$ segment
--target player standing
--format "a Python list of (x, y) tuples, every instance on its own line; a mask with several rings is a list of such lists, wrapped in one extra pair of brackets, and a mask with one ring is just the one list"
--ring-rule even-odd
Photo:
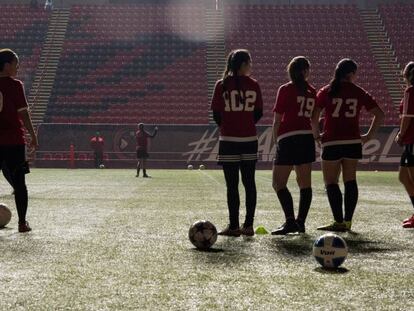
[(146, 162), (149, 157), (148, 150), (148, 138), (154, 138), (156, 135), (158, 131), (158, 127), (155, 127), (153, 134), (148, 133), (144, 130), (144, 126), (143, 122), (138, 124), (138, 129), (136, 133), (136, 142), (137, 144), (136, 153), (138, 161), (137, 162), (137, 170), (136, 177), (139, 177), (140, 170), (141, 166), (143, 170), (143, 177), (146, 178), (150, 178), (150, 177), (146, 172)]
[(24, 91), (23, 83), (15, 78), (17, 74), (19, 66), (19, 60), (17, 54), (9, 49), (2, 49), (0, 52), (0, 162), (7, 167), (15, 193), (15, 201), (18, 214), (19, 232), (26, 232), (31, 230), (26, 218), (28, 203), (28, 194), (25, 179), (25, 174), (28, 173), (28, 166), (25, 156), (25, 147), (24, 130), (23, 125), (28, 131), (31, 137), (31, 147), (36, 148), (38, 144), (36, 135), (29, 115), (28, 106)]
[(92, 149), (94, 153), (94, 162), (95, 168), (100, 168), (102, 164), (103, 166), (104, 148), (104, 138), (101, 136), (99, 131), (97, 131), (95, 135), (90, 140), (90, 144)]
[[(330, 225), (319, 227), (318, 230), (341, 231), (351, 230), (353, 216), (358, 199), (358, 188), (356, 178), (357, 161), (362, 158), (362, 144), (370, 140), (377, 131), (384, 118), (384, 113), (370, 94), (354, 83), (357, 73), (357, 65), (352, 59), (343, 59), (336, 65), (335, 74), (329, 85), (325, 86), (318, 92), (316, 104), (312, 119), (315, 139), (321, 140), (322, 150), (322, 168), (328, 199), (335, 221)], [(370, 128), (366, 134), (360, 135), (359, 121), (360, 111), (363, 107), (374, 116)], [(320, 137), (318, 123), (319, 117), (322, 109), (325, 110), (324, 131)], [(344, 199), (338, 184), (338, 180), (341, 170), (345, 190)], [(343, 200), (345, 207), (345, 216), (342, 207)]]
[[(273, 109), (274, 114), (273, 129), (273, 137), (275, 145), (277, 146), (273, 169), (273, 187), (276, 192), (281, 205), (284, 212), (286, 221), (280, 228), (272, 232), (273, 235), (283, 235), (293, 232), (305, 232), (305, 223), (312, 199), (311, 176), (312, 162), (315, 162), (315, 144), (311, 126), (311, 116), (315, 105), (316, 91), (307, 81), (310, 73), (310, 63), (304, 56), (299, 56), (292, 59), (288, 66), (287, 70), (290, 78), (290, 82), (283, 85), (278, 89), (275, 105)], [(296, 220), (295, 218), (293, 202), (292, 196), (287, 187), (287, 183), (291, 172), (294, 169), (296, 173), (296, 178), (300, 191), (299, 210)]]
[[(222, 79), (216, 82), (211, 108), (213, 112), (214, 119), (220, 129), (218, 162), (223, 168), (227, 189), (227, 200), (230, 222), (228, 226), (218, 234), (229, 236), (254, 235), (253, 224), (257, 198), (255, 179), (255, 168), (257, 160), (258, 144), (257, 134), (255, 125), (263, 115), (263, 105), (261, 91), (258, 82), (250, 77), (252, 64), (250, 53), (246, 50), (239, 50), (231, 51), (227, 59), (227, 65)], [(240, 200), (238, 188), (239, 180), (239, 171), (240, 171), (246, 195), (246, 218), (241, 230), (239, 224), (239, 212)]]
[[(414, 62), (409, 62), (402, 73), (407, 84), (407, 87), (404, 93), (404, 97), (400, 106), (401, 119), (400, 130), (395, 139), (398, 144), (404, 147), (404, 150), (401, 157), (399, 172), (399, 181), (403, 184), (410, 199), (414, 207), (414, 152), (413, 148), (414, 140), (414, 124), (413, 120), (414, 114)], [(403, 228), (414, 228), (414, 214), (410, 218), (403, 220)]]

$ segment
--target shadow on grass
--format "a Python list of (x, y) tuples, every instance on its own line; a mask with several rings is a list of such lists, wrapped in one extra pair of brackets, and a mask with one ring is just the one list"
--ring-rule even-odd
[(370, 253), (383, 253), (399, 251), (404, 250), (403, 248), (397, 245), (384, 242), (385, 241), (379, 241), (362, 239), (348, 239), (345, 237), (346, 242), (350, 251), (354, 253), (363, 253), (361, 254)]
[(215, 248), (199, 249), (194, 247), (194, 248), (191, 249), (191, 251), (203, 253), (219, 253), (224, 252), (224, 249), (219, 248)]
[(279, 254), (297, 257), (309, 256), (312, 254), (312, 250), (314, 238), (306, 234), (297, 234), (293, 235), (289, 235), (285, 236), (275, 237), (270, 240), (271, 247), (275, 249)]
[(349, 270), (343, 267), (334, 268), (330, 268), (318, 267), (313, 270), (315, 271), (324, 274), (345, 274), (349, 272)]

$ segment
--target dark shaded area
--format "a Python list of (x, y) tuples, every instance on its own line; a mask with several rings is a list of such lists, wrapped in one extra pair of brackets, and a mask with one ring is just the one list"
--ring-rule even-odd
[(313, 270), (315, 271), (324, 274), (345, 274), (349, 272), (350, 271), (346, 268), (342, 267), (334, 268), (330, 268), (318, 267)]

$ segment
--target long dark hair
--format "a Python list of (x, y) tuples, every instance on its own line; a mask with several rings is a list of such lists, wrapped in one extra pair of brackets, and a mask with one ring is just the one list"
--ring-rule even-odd
[(411, 84), (412, 85), (414, 85), (414, 62), (412, 61), (408, 63), (404, 69), (403, 74), (403, 75), (407, 82)]
[(348, 59), (343, 59), (337, 64), (334, 75), (333, 79), (330, 81), (328, 94), (332, 97), (336, 96), (339, 93), (341, 80), (347, 77), (347, 75), (351, 73), (355, 73), (357, 70), (357, 63), (351, 59), (346, 58)]
[(251, 60), (251, 56), (249, 51), (244, 49), (232, 50), (228, 55), (227, 58), (226, 66), (222, 76), (223, 82), (223, 92), (225, 93), (227, 89), (227, 81), (230, 76), (234, 76), (237, 90), (238, 90), (240, 102), (244, 105), (244, 100), (245, 100), (240, 91), (240, 83), (239, 78), (237, 74), (241, 67), (243, 63), (247, 63)]
[(18, 59), (18, 57), (16, 53), (13, 50), (9, 49), (0, 49), (0, 71), (3, 71), (5, 63), (11, 63), (16, 59)]
[(308, 88), (308, 85), (305, 79), (304, 71), (309, 69), (310, 67), (310, 63), (308, 59), (303, 56), (298, 56), (293, 58), (290, 62), (287, 67), (287, 71), (290, 79), (292, 82), (298, 89), (302, 94), (305, 94)]

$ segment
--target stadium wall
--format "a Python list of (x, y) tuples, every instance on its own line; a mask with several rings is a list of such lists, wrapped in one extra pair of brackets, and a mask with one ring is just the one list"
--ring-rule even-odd
[[(36, 153), (34, 165), (38, 167), (70, 167), (70, 145), (73, 144), (74, 150), (75, 167), (81, 168), (93, 167), (93, 155), (89, 143), (90, 139), (98, 130), (105, 139), (105, 166), (111, 168), (132, 168), (136, 165), (135, 148), (135, 138), (136, 124), (123, 125), (93, 124), (42, 124), (39, 129), (40, 148)], [(189, 164), (196, 166), (203, 164), (211, 168), (216, 166), (215, 162), (218, 149), (218, 134), (217, 127), (212, 125), (161, 125), (157, 136), (150, 141), (149, 151), (150, 155), (149, 166), (157, 168), (185, 168)], [(363, 150), (364, 158), (361, 162), (361, 169), (393, 170), (398, 168), (401, 148), (393, 142), (399, 128), (391, 127), (382, 127), (376, 138), (365, 144)], [(259, 168), (265, 168), (270, 169), (275, 151), (275, 147), (272, 141), (272, 132), (270, 126), (258, 126), (259, 146)], [(154, 126), (147, 126), (146, 130), (152, 132)], [(319, 159), (320, 149), (317, 147), (318, 163)]]

